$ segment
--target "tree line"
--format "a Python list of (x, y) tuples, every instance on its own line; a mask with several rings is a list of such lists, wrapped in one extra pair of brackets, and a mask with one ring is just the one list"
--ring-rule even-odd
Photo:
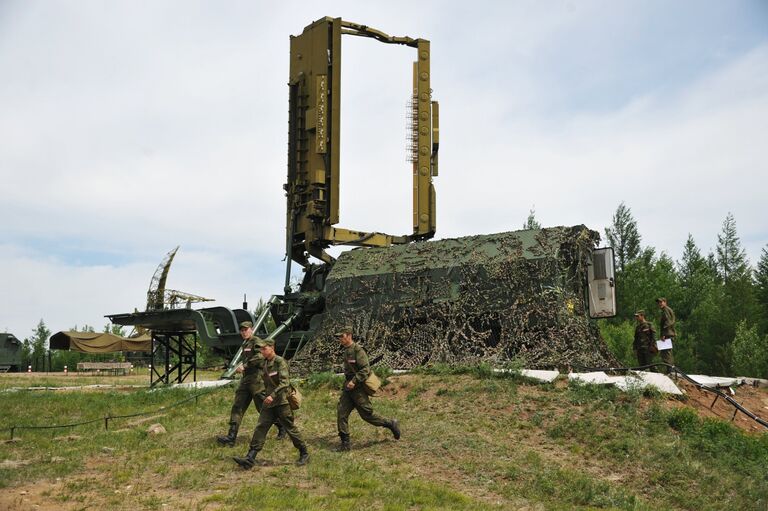
[[(601, 333), (611, 351), (621, 363), (631, 367), (637, 364), (632, 347), (635, 323), (633, 315), (638, 308), (645, 310), (647, 318), (658, 326), (659, 311), (655, 301), (660, 296), (666, 297), (677, 317), (674, 353), (676, 365), (686, 372), (716, 375), (735, 375), (768, 378), (768, 244), (763, 249), (756, 267), (751, 267), (738, 235), (734, 216), (729, 212), (722, 224), (715, 251), (704, 255), (689, 233), (681, 259), (675, 262), (663, 251), (659, 252), (653, 247), (642, 245), (642, 238), (630, 209), (622, 202), (618, 207), (605, 233), (608, 245), (614, 248), (616, 263), (617, 317), (599, 322)], [(48, 356), (47, 342), (51, 334), (41, 318), (31, 337), (24, 339), (22, 349), (22, 367), (32, 366), (33, 370), (61, 371), (65, 365), (73, 369), (79, 361), (100, 361), (121, 359), (122, 354), (89, 354), (67, 351), (54, 351)], [(222, 362), (201, 344), (198, 348), (198, 365)], [(536, 229), (541, 227), (532, 208), (522, 228)], [(123, 329), (118, 325), (106, 324), (103, 331), (125, 336)], [(86, 325), (82, 328), (72, 327), (73, 331), (94, 331), (93, 327)], [(257, 316), (266, 304), (261, 299), (254, 312)]]
[(630, 209), (622, 201), (613, 216), (611, 225), (605, 230), (608, 245), (614, 248), (616, 263), (616, 286), (618, 315), (610, 320), (600, 322), (600, 330), (610, 349), (623, 365), (632, 366), (637, 364), (632, 347), (635, 323), (633, 313), (642, 308), (658, 330), (659, 309), (654, 299), (665, 296), (676, 315), (677, 336), (673, 351), (676, 365), (685, 372), (715, 375), (732, 375), (768, 378), (768, 245), (763, 248), (756, 267), (751, 266), (738, 235), (734, 216), (729, 212), (722, 224), (715, 250), (704, 255), (689, 233), (681, 259), (675, 262), (663, 251), (642, 244), (642, 238)]
[[(49, 350), (49, 340), (52, 333), (41, 318), (37, 325), (32, 331), (32, 335), (24, 339), (21, 346), (21, 370), (25, 371), (29, 366), (35, 372), (49, 371), (60, 372), (66, 367), (71, 371), (75, 371), (78, 362), (92, 362), (125, 361), (125, 355), (121, 353), (86, 353), (64, 350)], [(125, 332), (121, 326), (107, 323), (104, 327), (103, 332), (112, 333), (116, 335), (124, 336)], [(84, 332), (95, 332), (94, 326), (86, 325), (79, 327), (75, 325), (69, 331)]]

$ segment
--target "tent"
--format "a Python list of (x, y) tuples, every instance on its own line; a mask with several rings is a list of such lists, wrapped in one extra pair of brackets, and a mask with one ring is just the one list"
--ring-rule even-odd
[(108, 353), (124, 351), (139, 352), (151, 352), (152, 346), (151, 338), (148, 334), (133, 338), (127, 338), (109, 333), (63, 331), (55, 334), (50, 338), (50, 349), (55, 350), (69, 350), (90, 353)]

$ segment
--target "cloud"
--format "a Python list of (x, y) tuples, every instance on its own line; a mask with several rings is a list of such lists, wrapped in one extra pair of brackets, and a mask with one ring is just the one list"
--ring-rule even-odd
[[(306, 23), (330, 13), (392, 33), (432, 40), (432, 88), (441, 105), (440, 175), (436, 179), (439, 238), (521, 228), (532, 206), (544, 226), (584, 224), (602, 233), (620, 201), (625, 201), (636, 217), (644, 242), (677, 258), (690, 231), (704, 252), (714, 247), (720, 226), (728, 211), (734, 213), (742, 240), (754, 264), (768, 237), (763, 219), (768, 105), (768, 33), (758, 21), (766, 9), (749, 3), (723, 8), (692, 3), (518, 2), (477, 5), (453, 1), (427, 4), (339, 2), (332, 13), (310, 1), (279, 5), (269, 2), (133, 4), (5, 2), (0, 13), (0, 140), (1, 219), (0, 288), (14, 290), (13, 299), (3, 298), (0, 326), (24, 337), (42, 316), (53, 330), (86, 323), (102, 328), (102, 315), (141, 308), (152, 273), (165, 252), (181, 244), (168, 286), (217, 299), (219, 304), (232, 307), (282, 290), (284, 273), (286, 136), (289, 34), (299, 34)], [(341, 227), (405, 234), (411, 230), (411, 169), (405, 158), (405, 105), (409, 92), (413, 50), (345, 36), (342, 84)]]

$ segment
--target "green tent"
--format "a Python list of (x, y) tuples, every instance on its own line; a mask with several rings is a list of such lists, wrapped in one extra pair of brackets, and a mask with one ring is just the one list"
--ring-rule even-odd
[(134, 338), (127, 338), (109, 333), (63, 331), (55, 334), (50, 338), (50, 349), (55, 350), (69, 350), (90, 353), (108, 353), (125, 351), (136, 352), (151, 352), (152, 346), (150, 335), (144, 335)]

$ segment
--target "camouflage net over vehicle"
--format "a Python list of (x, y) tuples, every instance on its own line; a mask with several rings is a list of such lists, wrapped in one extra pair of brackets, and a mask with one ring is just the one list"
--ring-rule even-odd
[(371, 363), (406, 369), (430, 363), (470, 364), (482, 361), (497, 365), (516, 358), (522, 359), (528, 368), (562, 368), (572, 364), (595, 366), (611, 365), (615, 362), (585, 310), (586, 273), (591, 251), (599, 240), (599, 234), (581, 226), (510, 232), (425, 242), (386, 248), (355, 249), (340, 255), (326, 282), (326, 311), (312, 322), (318, 321), (315, 339), (294, 357), (291, 364), (298, 372), (326, 370), (339, 362), (341, 350), (333, 333), (344, 324), (353, 325), (355, 338), (368, 352)]

